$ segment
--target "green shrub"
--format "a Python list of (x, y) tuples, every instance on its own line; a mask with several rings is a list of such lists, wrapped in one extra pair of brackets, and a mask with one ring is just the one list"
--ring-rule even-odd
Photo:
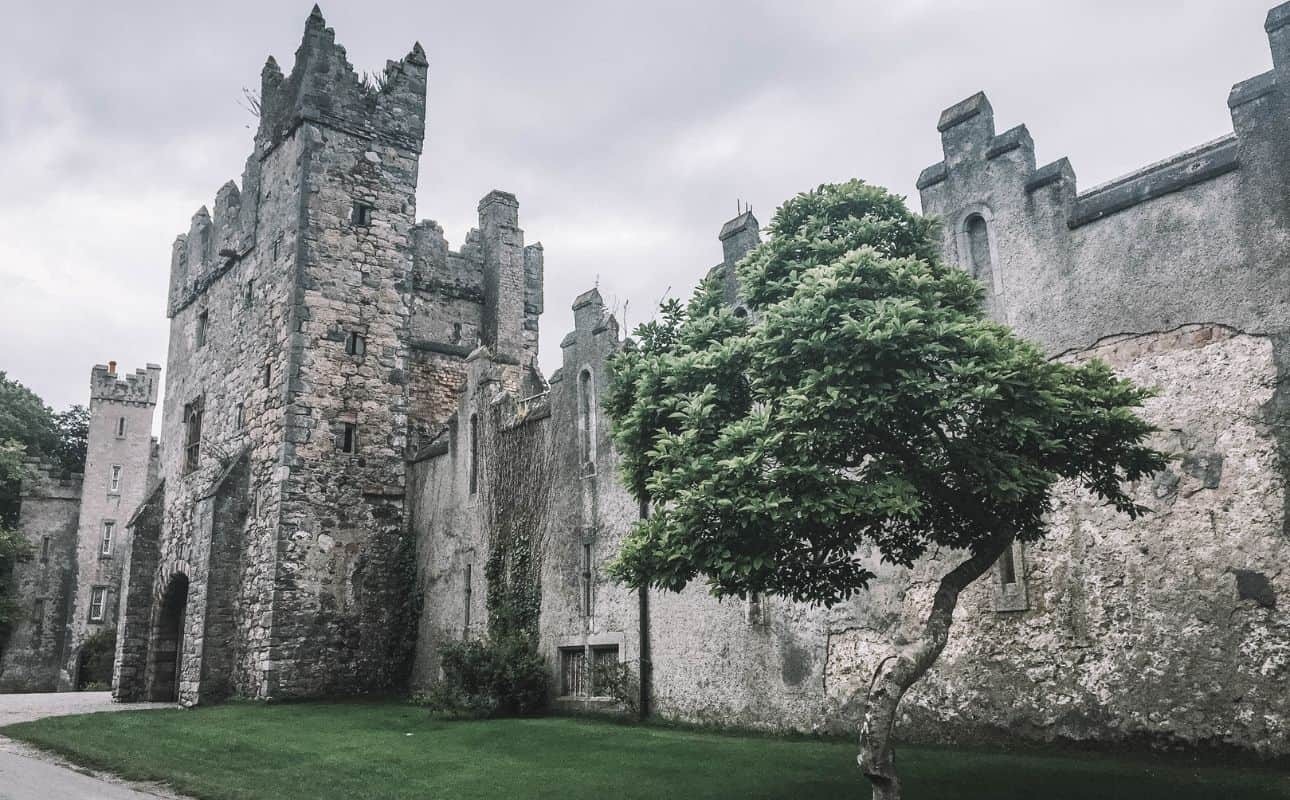
[(602, 662), (595, 665), (592, 676), (592, 684), (596, 695), (610, 697), (620, 705), (624, 711), (633, 716), (638, 715), (640, 710), (640, 684), (638, 675), (630, 662), (615, 661), (609, 662)]
[(549, 705), (551, 676), (547, 664), (529, 637), (515, 636), (494, 640), (469, 640), (446, 643), (441, 650), (442, 678), (426, 691), (413, 696), (413, 702), (447, 718), (479, 718), (493, 716), (531, 716), (544, 712)]

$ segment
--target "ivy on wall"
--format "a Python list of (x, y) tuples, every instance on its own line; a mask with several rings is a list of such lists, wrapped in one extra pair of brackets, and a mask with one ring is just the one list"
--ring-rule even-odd
[(498, 401), (489, 407), (482, 433), (483, 476), (481, 506), (487, 545), (485, 572), (489, 636), (495, 641), (518, 636), (536, 642), (541, 604), (541, 577), (554, 484), (554, 453), (548, 425), (516, 415), (513, 404)]

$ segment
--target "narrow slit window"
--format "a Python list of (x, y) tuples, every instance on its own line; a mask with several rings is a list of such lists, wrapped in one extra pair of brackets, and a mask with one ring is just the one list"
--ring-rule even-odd
[(973, 214), (964, 222), (967, 245), (969, 265), (971, 274), (986, 286), (987, 291), (993, 291), (993, 262), (990, 244), (989, 222), (980, 214)]
[(47, 536), (43, 536), (41, 541), (40, 560), (41, 563), (48, 563), (51, 549), (51, 537)]
[(469, 455), (470, 459), (469, 468), (469, 492), (472, 496), (477, 493), (478, 485), (478, 463), (479, 457), (478, 424), (477, 415), (471, 414), (469, 425)]
[(1013, 549), (1010, 545), (1000, 556), (998, 561), (1000, 578), (1001, 583), (1005, 586), (1013, 585), (1017, 583), (1016, 568)]
[(197, 318), (195, 340), (196, 347), (200, 348), (205, 345), (207, 338), (207, 331), (209, 318), (208, 311), (201, 311)]
[(45, 617), (45, 598), (38, 598), (34, 601), (33, 614), (33, 640), (38, 643), (42, 637)]
[(240, 402), (235, 405), (234, 420), (235, 430), (243, 430), (245, 426), (245, 407), (244, 403)]
[(100, 555), (109, 557), (112, 553), (112, 549), (115, 536), (115, 521), (103, 521), (100, 549)]
[[(254, 279), (248, 279), (245, 284), (243, 299), (244, 307), (249, 308), (253, 305), (254, 299)], [(275, 250), (276, 248), (276, 241), (275, 243)]]
[(117, 422), (116, 429), (116, 438), (124, 438), (126, 434), (126, 427), (127, 425), (125, 416), (120, 416)]
[(108, 490), (111, 494), (119, 494), (122, 475), (122, 465), (111, 465), (110, 470), (110, 474)]
[(89, 610), (89, 622), (103, 622), (105, 618), (107, 588), (103, 587), (94, 587), (91, 592), (91, 596)]
[(264, 388), (270, 388), (272, 377), (272, 365), (267, 363), (263, 367), (262, 384)]
[(340, 448), (343, 453), (351, 454), (356, 451), (357, 443), (357, 427), (356, 423), (345, 422), (343, 426), (340, 439)]
[(578, 388), (579, 400), (579, 421), (578, 426), (580, 441), (580, 453), (584, 474), (588, 472), (593, 468), (595, 457), (595, 407), (592, 375), (590, 370), (583, 370), (579, 376)]
[(351, 331), (347, 336), (345, 350), (348, 355), (361, 356), (365, 354), (365, 340), (363, 335), (359, 333)]
[(592, 583), (591, 552), (592, 548), (590, 543), (584, 543), (582, 547), (582, 566), (581, 581), (582, 587), (581, 610), (584, 617), (592, 617)]
[(463, 638), (466, 638), (469, 634), (471, 619), (472, 585), (472, 579), (473, 565), (469, 563), (465, 564), (464, 609), (464, 631)]
[(184, 472), (191, 472), (196, 470), (199, 463), (203, 401), (200, 397), (185, 405), (184, 412), (185, 436), (184, 459)]

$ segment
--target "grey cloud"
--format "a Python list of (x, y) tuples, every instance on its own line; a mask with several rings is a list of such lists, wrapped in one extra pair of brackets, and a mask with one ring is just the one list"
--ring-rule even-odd
[[(667, 288), (682, 296), (720, 255), (715, 233), (742, 197), (766, 223), (779, 201), (821, 182), (860, 176), (912, 197), (917, 172), (940, 157), (935, 119), (942, 108), (983, 87), (989, 93), (1001, 128), (1028, 123), (1042, 161), (1069, 155), (1084, 188), (1229, 130), (1225, 96), (1231, 84), (1269, 68), (1262, 22), (1269, 0), (1197, 3), (776, 2), (667, 3), (329, 2), (322, 8), (358, 70), (377, 71), (421, 40), (431, 63), (428, 134), (418, 195), (419, 216), (440, 220), (455, 245), (473, 224), (476, 200), (494, 187), (516, 192), (528, 241), (543, 240), (547, 256), (547, 312), (543, 321), (543, 365), (552, 369), (575, 295), (595, 282), (639, 323)], [(0, 41), (0, 181), (0, 366), (59, 406), (85, 401), (88, 367), (113, 357), (129, 368), (165, 358), (167, 324), (162, 311), (170, 241), (227, 178), (240, 176), (254, 121), (238, 103), (270, 53), (289, 68), (310, 3), (123, 3), (14, 4)]]

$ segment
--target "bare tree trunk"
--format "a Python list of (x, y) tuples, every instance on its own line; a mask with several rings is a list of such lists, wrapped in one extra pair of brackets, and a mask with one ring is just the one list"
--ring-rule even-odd
[(1013, 534), (1008, 532), (990, 539), (968, 559), (957, 566), (941, 579), (921, 635), (918, 639), (899, 648), (882, 660), (876, 669), (870, 688), (860, 737), (858, 762), (865, 775), (872, 783), (874, 800), (900, 800), (901, 791), (891, 739), (898, 704), (907, 690), (930, 669), (946, 645), (954, 611), (961, 591), (986, 572), (1012, 542)]

